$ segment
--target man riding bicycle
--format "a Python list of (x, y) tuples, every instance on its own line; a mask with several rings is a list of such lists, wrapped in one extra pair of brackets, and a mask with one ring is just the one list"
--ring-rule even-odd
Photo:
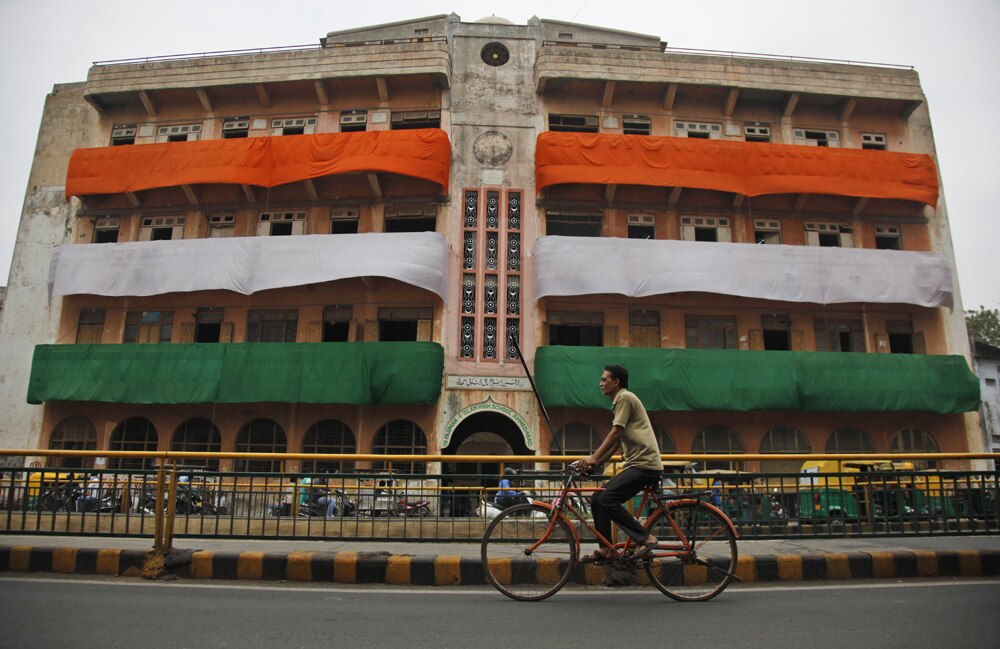
[[(609, 365), (604, 368), (600, 382), (601, 393), (612, 399), (613, 425), (599, 448), (590, 456), (578, 460), (575, 464), (582, 473), (588, 474), (620, 450), (623, 457), (623, 470), (608, 482), (602, 491), (596, 492), (591, 501), (595, 529), (606, 539), (611, 539), (611, 521), (615, 522), (637, 544), (631, 555), (637, 558), (651, 553), (658, 541), (655, 536), (648, 534), (643, 526), (621, 505), (645, 487), (659, 482), (663, 467), (655, 434), (645, 409), (638, 397), (628, 390), (628, 371), (620, 365)], [(611, 556), (606, 549), (600, 547), (591, 554), (580, 559), (584, 563), (608, 560)]]

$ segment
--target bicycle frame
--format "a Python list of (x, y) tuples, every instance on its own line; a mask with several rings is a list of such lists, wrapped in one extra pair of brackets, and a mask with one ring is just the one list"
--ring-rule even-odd
[[(566, 513), (567, 509), (579, 522), (593, 534), (601, 546), (612, 551), (617, 559), (624, 558), (627, 551), (635, 542), (630, 538), (620, 543), (614, 543), (599, 533), (573, 505), (568, 495), (578, 478), (577, 472), (569, 471), (558, 494), (551, 504), (539, 502), (534, 503), (552, 511), (547, 527), (543, 536), (529, 549), (530, 553), (547, 541), (560, 517), (568, 524), (572, 532), (575, 544), (579, 547), (582, 543), (577, 527)], [(680, 557), (691, 552), (691, 544), (672, 516), (669, 507), (651, 485), (644, 487), (638, 511), (642, 511), (651, 500), (657, 507), (642, 521), (644, 528), (652, 517), (662, 509), (668, 522), (682, 543), (667, 545), (661, 544), (648, 556), (653, 559)], [(688, 497), (684, 494), (676, 498), (667, 498), (672, 503), (694, 503), (699, 502), (721, 516), (738, 540), (739, 532), (724, 512), (710, 503), (702, 501), (701, 497), (712, 496), (709, 490), (698, 497)], [(707, 541), (712, 537), (700, 541)]]

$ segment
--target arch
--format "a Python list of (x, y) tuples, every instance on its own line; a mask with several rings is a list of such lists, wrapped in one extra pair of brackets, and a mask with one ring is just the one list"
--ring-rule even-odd
[[(211, 420), (204, 418), (193, 418), (183, 422), (175, 431), (171, 440), (170, 451), (195, 452), (221, 452), (221, 435), (218, 429)], [(214, 471), (219, 469), (219, 459), (184, 459), (183, 464), (187, 466), (195, 466)]]
[(555, 434), (558, 444), (553, 440), (550, 444), (549, 455), (589, 455), (600, 446), (602, 440), (593, 427), (588, 424), (580, 422), (575, 422), (565, 425), (558, 429)]
[(677, 449), (676, 444), (672, 438), (662, 426), (658, 425), (653, 425), (654, 433), (656, 437), (661, 454), (670, 453), (676, 453)]
[(868, 433), (860, 429), (852, 427), (842, 427), (833, 431), (828, 438), (826, 444), (826, 453), (875, 453), (875, 448), (874, 443)]
[[(919, 453), (939, 453), (939, 447), (934, 437), (923, 429), (916, 427), (906, 427), (896, 432), (891, 440), (890, 451), (896, 453), (912, 452)], [(939, 463), (935, 461), (914, 460), (914, 466), (919, 469), (930, 468), (936, 468)]]
[[(260, 418), (251, 421), (242, 427), (237, 435), (235, 446), (235, 452), (268, 453), (283, 453), (287, 451), (287, 441), (285, 433), (281, 426), (272, 419)], [(235, 462), (235, 471), (261, 472), (281, 472), (281, 460), (248, 460), (240, 459)]]
[[(334, 419), (326, 419), (317, 422), (308, 429), (302, 441), (301, 452), (313, 454), (320, 453), (357, 453), (357, 443), (353, 431), (344, 422)], [(330, 460), (306, 460), (301, 463), (301, 472), (306, 473), (338, 473), (354, 470), (356, 464), (352, 461)]]
[[(123, 421), (117, 425), (111, 435), (109, 443), (109, 451), (156, 451), (158, 447), (158, 435), (153, 423), (143, 417), (133, 417)], [(152, 458), (110, 458), (108, 464), (109, 469), (116, 470), (133, 470), (150, 469), (154, 467), (156, 461)]]
[[(716, 454), (729, 454), (745, 452), (745, 447), (739, 434), (728, 426), (715, 424), (706, 426), (697, 433), (692, 443), (691, 453)], [(722, 462), (708, 461), (710, 462), (695, 462), (697, 470), (714, 469), (730, 470), (734, 468), (734, 463), (726, 461)]]
[[(785, 426), (776, 426), (768, 429), (761, 440), (759, 450), (760, 454), (774, 454), (779, 456), (783, 454), (811, 453), (811, 444), (803, 432), (796, 428)], [(760, 470), (764, 472), (785, 473), (796, 473), (800, 471), (802, 464), (801, 460), (786, 460), (776, 459), (760, 462)]]
[[(403, 419), (396, 419), (385, 424), (375, 434), (372, 445), (372, 454), (426, 454), (428, 446), (426, 436), (420, 427), (414, 422)], [(394, 462), (393, 467), (396, 472), (407, 473), (426, 473), (426, 462)], [(372, 468), (377, 470), (386, 469), (386, 462), (372, 462)]]
[[(524, 442), (519, 442), (512, 440), (507, 440), (513, 448), (522, 444), (532, 450), (537, 449), (537, 440), (528, 424), (518, 412), (507, 406), (494, 402), (489, 396), (486, 401), (468, 406), (457, 413), (447, 425), (441, 440), (441, 449), (451, 448), (453, 437), (463, 425), (466, 420), (478, 414), (492, 412), (500, 414), (515, 424)], [(504, 429), (509, 427), (504, 423)]]
[[(74, 416), (63, 420), (54, 428), (49, 442), (49, 450), (96, 450), (97, 443), (96, 430), (92, 423), (86, 416)], [(66, 468), (93, 468), (93, 458), (67, 457), (48, 457), (46, 466)]]

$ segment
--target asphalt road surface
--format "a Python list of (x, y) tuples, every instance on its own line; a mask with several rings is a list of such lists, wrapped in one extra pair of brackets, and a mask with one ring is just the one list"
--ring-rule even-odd
[(834, 648), (992, 648), (1000, 646), (1000, 625), (995, 604), (1000, 600), (1000, 580), (875, 581), (805, 586), (737, 586), (708, 603), (675, 603), (651, 589), (567, 588), (542, 603), (516, 603), (487, 588), (403, 588), (289, 584), (158, 582), (125, 579), (103, 580), (74, 577), (0, 577), (0, 648), (141, 649), (277, 648), (447, 648), (504, 649), (600, 647), (654, 647), (748, 649), (757, 647)]

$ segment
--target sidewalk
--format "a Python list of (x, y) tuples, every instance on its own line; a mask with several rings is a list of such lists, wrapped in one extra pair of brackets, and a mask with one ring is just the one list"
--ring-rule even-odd
[[(150, 563), (151, 538), (0, 535), (0, 571), (119, 575), (172, 575), (177, 578), (311, 581), (408, 585), (482, 585), (485, 581), (480, 560), (479, 543), (445, 543), (265, 540), (174, 538), (174, 552)], [(814, 538), (740, 541), (738, 574), (744, 582), (1000, 575), (1000, 535), (887, 538)], [(603, 570), (594, 566), (577, 567), (579, 583), (598, 584), (603, 580)]]

